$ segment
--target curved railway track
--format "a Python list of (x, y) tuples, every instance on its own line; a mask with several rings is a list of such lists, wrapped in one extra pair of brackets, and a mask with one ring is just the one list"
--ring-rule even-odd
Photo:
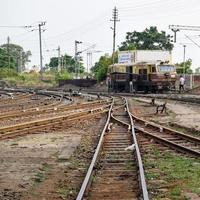
[(67, 121), (73, 121), (77, 119), (85, 118), (89, 118), (93, 116), (95, 116), (108, 111), (108, 109), (109, 105), (101, 105), (101, 103), (99, 107), (98, 103), (96, 106), (91, 108), (87, 105), (85, 109), (80, 109), (72, 112), (70, 113), (63, 113), (62, 115), (49, 118), (42, 119), (30, 122), (23, 123), (15, 125), (0, 128), (0, 140), (11, 138), (18, 136), (22, 136), (30, 133), (34, 133), (38, 131), (44, 130), (51, 127), (55, 127)]
[[(118, 99), (113, 102), (109, 111), (108, 118), (106, 124), (102, 133), (93, 158), (78, 195), (76, 200), (87, 199), (101, 200), (132, 199), (141, 199), (148, 200), (148, 194), (145, 181), (144, 174), (143, 166), (137, 142), (134, 132), (133, 124), (129, 112), (126, 99)], [(125, 151), (126, 147), (133, 148), (133, 150)]]
[(150, 140), (152, 139), (156, 141), (172, 148), (178, 151), (189, 154), (193, 156), (200, 157), (200, 138), (195, 137), (179, 132), (163, 126), (155, 124), (140, 118), (132, 114), (131, 115), (134, 121), (135, 128), (139, 134), (143, 134), (150, 138)]
[(104, 100), (101, 100), (97, 101), (90, 102), (86, 103), (65, 105), (67, 104), (61, 104), (61, 100), (60, 102), (56, 102), (49, 104), (48, 104), (45, 106), (43, 106), (37, 107), (37, 111), (36, 108), (32, 108), (27, 110), (16, 111), (5, 114), (1, 114), (0, 117), (1, 120), (3, 120), (18, 117), (25, 117), (34, 115), (38, 115), (42, 114), (51, 113), (52, 111), (57, 113), (60, 112), (64, 112), (75, 109), (79, 109), (88, 107), (89, 108), (91, 106), (97, 106), (103, 105), (107, 103), (109, 103), (109, 101)]

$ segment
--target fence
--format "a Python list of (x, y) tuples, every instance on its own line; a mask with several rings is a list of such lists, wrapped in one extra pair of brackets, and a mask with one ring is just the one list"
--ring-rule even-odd
[[(195, 87), (200, 86), (200, 74), (185, 74), (187, 75), (182, 75), (185, 79), (185, 88), (187, 89), (191, 89)], [(178, 89), (180, 75), (177, 76), (176, 86)]]

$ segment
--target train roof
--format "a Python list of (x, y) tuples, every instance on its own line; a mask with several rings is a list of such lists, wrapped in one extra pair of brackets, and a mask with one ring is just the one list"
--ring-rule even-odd
[(154, 61), (156, 62), (141, 62), (127, 63), (117, 63), (110, 65), (110, 67), (115, 66), (129, 66), (144, 65), (152, 65), (159, 64), (157, 65), (161, 64), (170, 65), (173, 65), (168, 62), (158, 61)]

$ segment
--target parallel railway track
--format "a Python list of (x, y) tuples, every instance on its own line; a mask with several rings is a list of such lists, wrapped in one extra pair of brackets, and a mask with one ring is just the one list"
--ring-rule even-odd
[(107, 112), (108, 110), (109, 105), (103, 105), (94, 107), (91, 108), (87, 107), (84, 109), (77, 110), (76, 112), (67, 113), (59, 116), (43, 119), (30, 122), (23, 123), (12, 126), (9, 126), (0, 128), (0, 140), (11, 138), (24, 135), (31, 133), (33, 133), (39, 130), (45, 130), (46, 128), (53, 127), (57, 125), (61, 124), (67, 121), (72, 121), (83, 118), (89, 118), (93, 116), (98, 115), (102, 113)]
[[(123, 200), (132, 199), (141, 199), (148, 200), (148, 193), (146, 188), (146, 184), (144, 176), (143, 166), (138, 146), (134, 132), (133, 125), (128, 109), (126, 100), (119, 99), (115, 99), (109, 111), (107, 122), (102, 133), (93, 158), (78, 195), (76, 200), (87, 199), (92, 199), (96, 200), (100, 199), (109, 200), (119, 199)], [(133, 148), (133, 143), (135, 146), (134, 150), (130, 151), (125, 151), (125, 148), (132, 145)]]
[(163, 144), (163, 145), (168, 146), (181, 152), (192, 155), (198, 157), (200, 157), (200, 138), (195, 137), (179, 132), (163, 126), (152, 123), (135, 116), (136, 115), (131, 114), (132, 117), (134, 121), (135, 129), (137, 130), (138, 134), (142, 134), (145, 135), (151, 139)]
[(38, 107), (36, 111), (36, 108), (32, 108), (27, 110), (15, 111), (10, 113), (2, 114), (0, 116), (0, 120), (13, 119), (13, 118), (26, 117), (37, 115), (42, 115), (54, 112), (55, 113), (62, 113), (60, 114), (70, 111), (80, 109), (87, 108), (109, 104), (111, 102), (109, 101), (103, 100), (100, 100), (96, 101), (90, 102), (78, 104), (68, 104), (56, 103), (49, 104), (45, 106)]

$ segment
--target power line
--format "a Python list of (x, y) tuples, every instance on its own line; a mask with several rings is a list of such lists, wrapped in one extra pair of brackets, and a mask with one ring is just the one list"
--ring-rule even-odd
[(25, 26), (0, 26), (0, 28), (32, 28), (34, 26), (27, 25)]

